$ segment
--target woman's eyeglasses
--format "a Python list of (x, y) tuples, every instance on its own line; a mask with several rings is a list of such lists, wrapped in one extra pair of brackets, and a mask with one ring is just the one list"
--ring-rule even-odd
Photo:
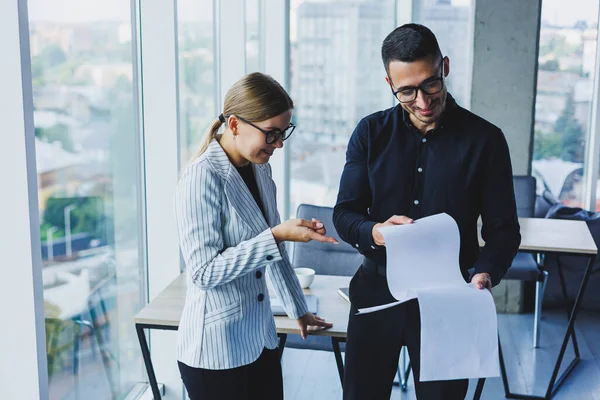
[[(296, 127), (293, 123), (290, 123), (288, 127), (283, 131), (277, 128), (269, 130), (266, 130), (261, 128), (249, 121), (243, 118), (236, 115), (237, 118), (253, 127), (257, 129), (266, 135), (266, 144), (273, 144), (281, 138), (283, 142), (290, 137)], [(226, 115), (225, 118), (227, 118), (231, 115)]]

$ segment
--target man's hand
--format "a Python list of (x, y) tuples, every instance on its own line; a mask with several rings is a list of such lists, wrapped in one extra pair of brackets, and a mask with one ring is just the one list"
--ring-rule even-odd
[(476, 274), (472, 277), (471, 282), (474, 286), (476, 288), (481, 290), (484, 289), (491, 289), (492, 285), (491, 280), (491, 276), (487, 273), (478, 273), (480, 274)]
[(388, 226), (408, 224), (412, 223), (413, 221), (412, 219), (406, 216), (402, 216), (394, 215), (387, 220), (383, 223), (378, 223), (373, 226), (372, 233), (372, 238), (376, 245), (381, 246), (385, 246), (385, 241), (383, 236), (379, 230), (379, 228)]

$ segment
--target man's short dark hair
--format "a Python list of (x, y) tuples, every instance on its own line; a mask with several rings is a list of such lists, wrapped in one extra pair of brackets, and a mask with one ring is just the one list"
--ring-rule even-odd
[(382, 58), (386, 72), (388, 72), (389, 64), (393, 61), (411, 62), (432, 56), (441, 58), (441, 52), (436, 37), (430, 29), (420, 24), (409, 23), (401, 26), (392, 31), (383, 41), (381, 50)]

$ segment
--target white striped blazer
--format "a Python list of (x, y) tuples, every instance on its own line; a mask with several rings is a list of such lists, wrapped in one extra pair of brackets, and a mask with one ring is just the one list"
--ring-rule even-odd
[(213, 140), (206, 151), (183, 172), (177, 187), (175, 198), (175, 210), (180, 246), (187, 270), (187, 294), (178, 332), (177, 359), (190, 367), (221, 370), (233, 368), (249, 364), (256, 360), (264, 348), (273, 349), (278, 345), (274, 320), (272, 315), (265, 277), (266, 269), (276, 294), (281, 300), (289, 317), (297, 318), (308, 312), (306, 301), (283, 244), (277, 245), (270, 228), (280, 223), (276, 202), (276, 188), (271, 176), (270, 164), (253, 165), (255, 175), (267, 221), (264, 217), (245, 183), (217, 141)]

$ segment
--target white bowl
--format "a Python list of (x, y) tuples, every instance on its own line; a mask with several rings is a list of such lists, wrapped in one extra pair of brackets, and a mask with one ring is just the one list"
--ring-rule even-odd
[(302, 288), (307, 288), (311, 285), (314, 280), (315, 272), (316, 271), (310, 268), (295, 268), (294, 270)]

